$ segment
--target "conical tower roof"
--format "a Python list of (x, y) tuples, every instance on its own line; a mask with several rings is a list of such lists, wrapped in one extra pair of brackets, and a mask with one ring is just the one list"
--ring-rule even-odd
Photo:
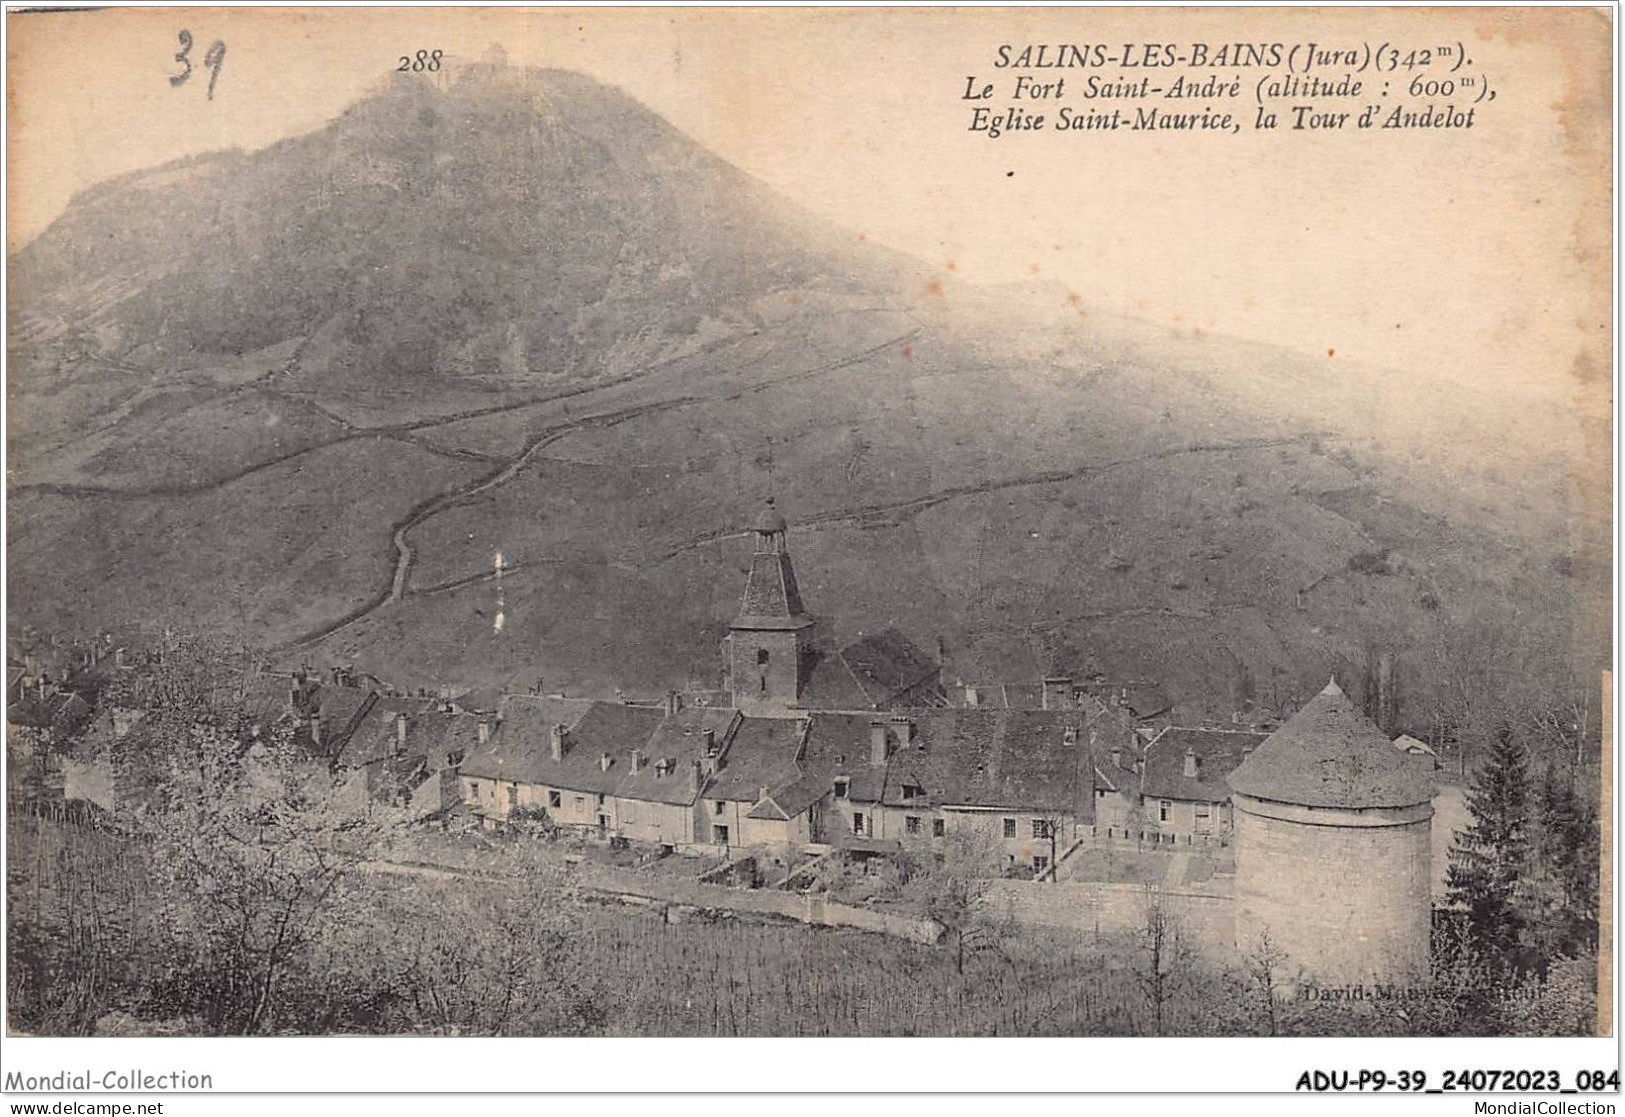
[(787, 522), (770, 497), (753, 528), (758, 539), (739, 614), (730, 627), (738, 629), (792, 631), (807, 627), (814, 623), (803, 604), (786, 544)]
[(1311, 701), (1270, 736), (1228, 777), (1232, 791), (1259, 799), (1315, 807), (1344, 808), (1406, 807), (1430, 801), (1435, 792), (1430, 763), (1396, 749), (1381, 730), (1351, 702), (1334, 680)]

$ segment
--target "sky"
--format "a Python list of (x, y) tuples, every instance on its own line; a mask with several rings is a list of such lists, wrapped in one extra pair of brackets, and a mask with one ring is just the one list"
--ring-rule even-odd
[[(13, 251), (54, 220), (75, 193), (111, 176), (224, 146), (252, 149), (320, 127), (419, 48), (474, 59), (500, 41), (513, 63), (575, 68), (621, 88), (712, 150), (831, 222), (982, 284), (1039, 279), (1063, 286), (1087, 307), (1480, 385), (1510, 401), (1571, 393), (1582, 348), (1607, 367), (1609, 16), (1585, 11), (1323, 9), (1312, 11), (1205, 9), (714, 10), (152, 9), (8, 16), (8, 246)], [(992, 65), (1001, 43), (1459, 42), (1498, 91), (1472, 130), (1218, 135), (1056, 132), (987, 138), (968, 129), (967, 81), (1012, 81)], [(191, 32), (193, 76), (171, 87), (180, 29)], [(211, 101), (203, 57), (213, 41), (227, 44)]]

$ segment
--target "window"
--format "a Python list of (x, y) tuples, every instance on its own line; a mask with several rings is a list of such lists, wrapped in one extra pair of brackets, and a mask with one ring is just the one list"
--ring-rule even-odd
[(905, 829), (908, 834), (915, 835), (920, 833), (920, 827), (921, 819), (917, 816), (906, 816), (905, 821)]
[(849, 784), (849, 780), (842, 778), (834, 779), (834, 797), (837, 799), (844, 799), (848, 797)]
[(507, 789), (507, 794), (508, 808), (511, 810), (517, 807), (518, 803), (518, 789), (517, 785), (509, 785)]
[(758, 665), (767, 665), (769, 662), (769, 651), (764, 648), (759, 648), (756, 654), (756, 661)]
[(561, 807), (561, 793), (555, 789), (548, 791), (548, 806), (555, 809)]
[(1033, 865), (1035, 872), (1040, 873), (1044, 872), (1047, 868), (1049, 864), (1049, 860), (1047, 856), (1039, 855), (1035, 855), (1033, 859)]
[(1164, 822), (1169, 821), (1171, 809), (1171, 802), (1164, 800), (1159, 802), (1159, 821)]
[(1198, 804), (1194, 809), (1195, 828), (1197, 832), (1205, 833), (1211, 831), (1211, 813), (1209, 804)]
[(581, 796), (573, 796), (573, 804), (578, 814), (585, 809), (585, 799)]
[(724, 801), (713, 801), (712, 804), (713, 816), (721, 816), (724, 812)]
[(606, 797), (604, 793), (598, 793), (596, 799), (596, 803), (598, 807), (603, 807), (606, 801)]
[(902, 786), (901, 791), (903, 798), (908, 799), (918, 798), (924, 796), (924, 788), (918, 785), (904, 783)]
[(1051, 837), (1051, 825), (1050, 820), (1034, 818), (1031, 825), (1032, 831), (1032, 837), (1038, 839), (1047, 839)]
[(726, 845), (729, 843), (729, 830), (728, 826), (719, 824), (713, 826), (713, 839), (715, 843)]
[(860, 835), (864, 833), (864, 815), (860, 812), (854, 812), (852, 819), (852, 823), (853, 833)]
[(941, 838), (945, 836), (945, 820), (939, 818), (933, 820), (932, 827), (932, 833), (934, 838)]
[(1016, 819), (1012, 818), (1005, 818), (1003, 821), (1003, 837), (1007, 839), (1012, 839), (1016, 837)]

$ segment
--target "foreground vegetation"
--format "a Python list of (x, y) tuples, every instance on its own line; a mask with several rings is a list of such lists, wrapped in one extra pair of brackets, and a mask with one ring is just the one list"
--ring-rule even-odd
[(1507, 983), (1458, 940), (1442, 951), (1437, 987), (1424, 999), (1354, 1005), (1303, 1002), (1255, 957), (1221, 964), (1197, 953), (1174, 920), (1148, 897), (1146, 927), (1135, 935), (1103, 936), (982, 927), (960, 969), (952, 940), (932, 946), (876, 935), (690, 911), (671, 923), (660, 909), (624, 906), (583, 895), (524, 839), (500, 848), (488, 867), (507, 879), (405, 877), (347, 870), (313, 908), (320, 891), (264, 880), (262, 897), (228, 896), (215, 884), (162, 878), (164, 858), (150, 842), (97, 828), (14, 815), (8, 830), (12, 866), (8, 974), (12, 1029), (47, 1034), (166, 1032), (186, 1034), (749, 1035), (1566, 1034), (1587, 1030), (1594, 1015), (1594, 969), (1570, 960)]
[[(685, 908), (623, 906), (581, 889), (543, 832), (504, 832), (486, 845), (479, 871), (385, 871), (388, 848), (446, 841), (434, 824), (409, 824), (301, 749), (287, 725), (265, 726), (245, 712), (254, 672), (243, 659), (179, 648), (162, 660), (114, 677), (108, 703), (146, 711), (115, 748), (126, 786), (144, 793), (118, 814), (54, 811), (42, 800), (14, 800), (7, 814), (9, 1027), (31, 1033), (610, 1035), (761, 1035), (1576, 1034), (1594, 1030), (1598, 927), (1598, 822), (1589, 801), (1550, 763), (1536, 780), (1519, 734), (1500, 734), (1467, 799), (1472, 819), (1452, 859), (1452, 909), (1436, 921), (1431, 982), (1399, 999), (1344, 1003), (1302, 999), (1287, 963), (1266, 940), (1233, 957), (1198, 941), (1148, 885), (1139, 926), (1116, 936), (1012, 926), (981, 901), (990, 857), (971, 842), (938, 860), (899, 860), (861, 882), (944, 927), (938, 945)], [(832, 878), (824, 882), (838, 895), (856, 883)]]

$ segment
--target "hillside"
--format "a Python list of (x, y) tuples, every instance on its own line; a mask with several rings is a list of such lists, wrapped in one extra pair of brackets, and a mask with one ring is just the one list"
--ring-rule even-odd
[(827, 642), (895, 623), (928, 647), (939, 637), (965, 678), (1022, 679), (1050, 669), (1159, 679), (1189, 716), (1225, 717), (1241, 690), (1273, 705), (1360, 670), (1373, 647), (1398, 649), (1418, 711), (1488, 631), (1501, 634), (1490, 669), (1550, 688), (1603, 662), (1607, 537), (1571, 481), (1583, 433), (1560, 412), (1524, 436), (1472, 428), (1472, 402), (1453, 386), (1437, 411), (1396, 407), (1375, 370), (1088, 315), (1051, 288), (980, 292), (809, 219), (620, 94), (577, 75), (474, 66), (447, 87), (400, 76), (319, 131), (253, 153), (227, 152), (125, 177), (90, 190), (11, 262), (11, 622), (66, 634), (159, 625), (227, 632), (295, 661), (342, 658), (409, 685), (505, 684), (641, 695), (718, 678), (717, 644), (736, 606), (749, 546), (739, 532), (769, 491), (786, 511), (802, 590)]

